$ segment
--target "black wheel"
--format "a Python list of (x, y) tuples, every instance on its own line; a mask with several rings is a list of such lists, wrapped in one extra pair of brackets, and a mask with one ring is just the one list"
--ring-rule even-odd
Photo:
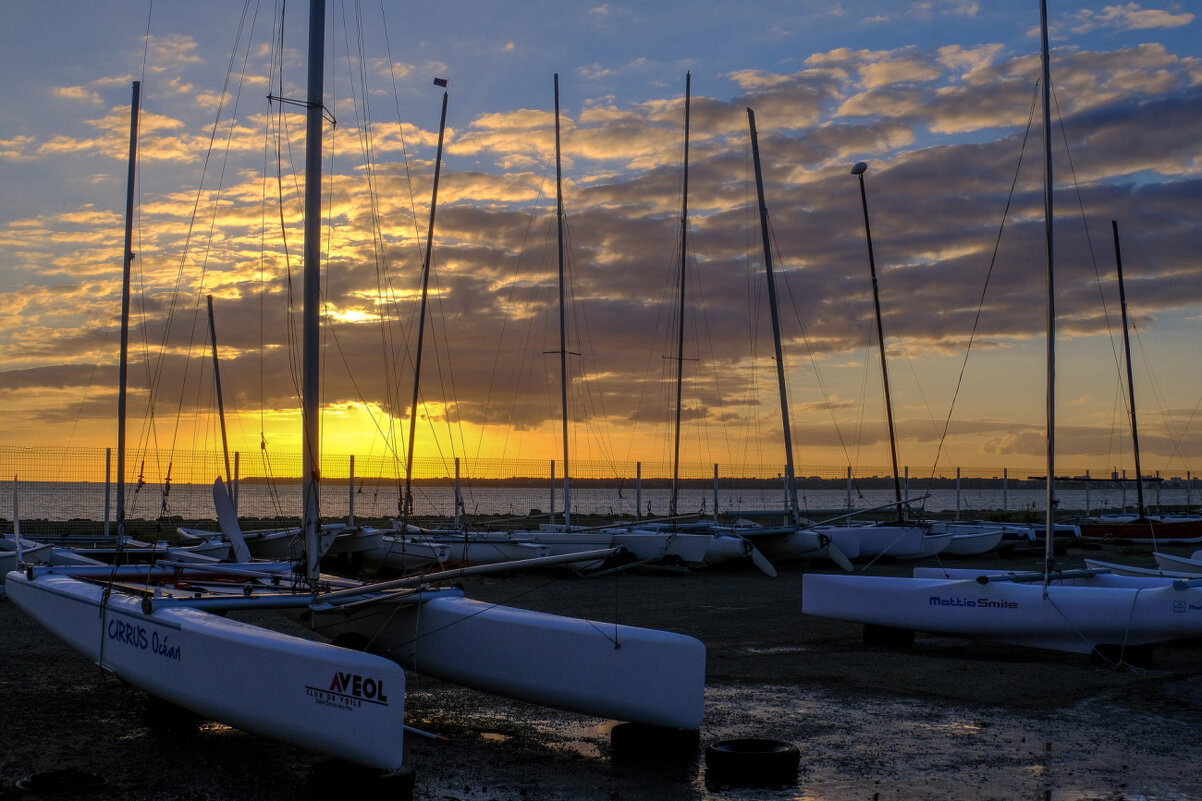
[(339, 634), (333, 639), (332, 644), (339, 647), (357, 651), (367, 651), (370, 642), (364, 635), (353, 632), (344, 632)]
[(335, 759), (320, 761), (312, 766), (310, 773), (310, 788), (322, 796), (386, 798), (398, 801), (412, 801), (416, 778), (414, 768), (405, 766), (393, 772), (372, 768)]
[(884, 646), (898, 648), (907, 647), (913, 644), (915, 634), (913, 630), (892, 627), (875, 624), (865, 624), (863, 631), (863, 642), (869, 645)]
[(147, 701), (145, 713), (148, 725), (158, 733), (178, 737), (190, 737), (196, 734), (203, 720), (202, 716), (154, 695), (147, 695)]
[(706, 750), (706, 780), (708, 784), (735, 786), (771, 786), (796, 784), (800, 760), (799, 749), (788, 742), (770, 739), (750, 738), (722, 741), (708, 746)]
[(613, 759), (621, 761), (687, 762), (695, 763), (699, 747), (699, 731), (630, 723), (619, 723), (611, 730), (611, 746)]
[(30, 775), (15, 782), (18, 788), (32, 794), (39, 795), (70, 794), (80, 793), (100, 788), (107, 784), (107, 780), (97, 774), (72, 768), (58, 770)]
[(1149, 644), (1136, 646), (1108, 645), (1097, 645), (1090, 654), (1090, 663), (1116, 667), (1125, 666), (1140, 669), (1145, 669), (1153, 666), (1154, 660), (1154, 646)]

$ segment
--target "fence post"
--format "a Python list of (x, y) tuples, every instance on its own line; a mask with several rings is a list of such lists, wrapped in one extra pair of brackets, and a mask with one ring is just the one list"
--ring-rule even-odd
[(551, 525), (555, 525), (555, 459), (550, 460), (550, 506), (549, 521)]
[(852, 467), (848, 464), (846, 471), (846, 501), (845, 508), (850, 510), (852, 506)]
[(1186, 482), (1186, 506), (1192, 506), (1192, 479), (1191, 472), (1187, 469)]
[(106, 448), (105, 454), (105, 492), (104, 515), (104, 537), (107, 539), (110, 535), (111, 484), (111, 448)]
[(1008, 468), (1003, 467), (1002, 506), (1002, 511), (1007, 513), (1008, 509)]
[(352, 453), (349, 457), (348, 504), (348, 527), (354, 527), (354, 506), (355, 484), (355, 458)]
[(905, 465), (904, 472), (905, 479), (904, 482), (904, 497), (909, 498), (910, 494), (909, 467)]
[(232, 493), (233, 491), (232, 501), (236, 515), (238, 513), (240, 488), (240, 452), (235, 450), (234, 459), (234, 468)]
[[(1161, 505), (1161, 487), (1162, 483), (1161, 481), (1160, 470), (1156, 470), (1155, 474), (1156, 480), (1156, 503), (1158, 507)], [(1139, 514), (1142, 514), (1142, 510), (1140, 510)]]
[(715, 523), (718, 519), (719, 499), (718, 479), (719, 473), (719, 467), (718, 463), (714, 463), (713, 470), (713, 512)]
[(461, 483), (460, 470), (460, 457), (454, 457), (455, 482), (454, 487), (454, 495), (453, 499), (454, 509), (453, 519), (455, 528), (458, 529), (460, 524), (460, 509), (462, 505)]
[(1126, 470), (1122, 469), (1122, 481), (1120, 482), (1121, 494), (1121, 502), (1120, 513), (1126, 512), (1127, 502), (1127, 489), (1126, 485), (1127, 477)]
[(636, 521), (640, 519), (641, 511), (641, 460), (636, 463), (636, 492), (635, 515)]
[(1090, 515), (1091, 505), (1091, 500), (1090, 489), (1091, 485), (1090, 476), (1090, 472), (1087, 468), (1085, 475), (1086, 479), (1086, 484), (1085, 497), (1086, 501), (1085, 506), (1085, 511), (1086, 515)]
[(961, 468), (957, 466), (956, 473), (956, 513), (955, 518), (958, 522), (961, 518)]

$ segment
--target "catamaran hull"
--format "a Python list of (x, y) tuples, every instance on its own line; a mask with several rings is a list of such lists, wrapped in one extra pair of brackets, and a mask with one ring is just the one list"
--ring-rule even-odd
[(1104, 517), (1078, 522), (1081, 537), (1085, 538), (1151, 541), (1167, 544), (1189, 544), (1202, 542), (1202, 518), (1194, 517), (1173, 518), (1173, 517), (1141, 519), (1123, 518), (1108, 519)]
[[(22, 539), (22, 563), (47, 563), (52, 559), (54, 548), (48, 544), (37, 543)], [(0, 539), (0, 582), (0, 592), (3, 588), (3, 576), (17, 567), (17, 556), (15, 543), (11, 541)]]
[(860, 557), (879, 557), (916, 558), (924, 555), (931, 550), (927, 543), (927, 530), (920, 526), (894, 525), (870, 525), (856, 526), (843, 526), (817, 527), (815, 530), (833, 537), (837, 535), (849, 536), (854, 535), (859, 541), (858, 553)]
[(1176, 571), (1202, 577), (1202, 559), (1199, 559), (1199, 552), (1195, 552), (1191, 557), (1183, 557), (1157, 552), (1153, 554), (1158, 565), (1161, 570)]
[(30, 579), (24, 572), (9, 572), (6, 584), (9, 598), (45, 628), (131, 685), (202, 716), (251, 732), (360, 764), (392, 770), (402, 766), (404, 672), (398, 665), (380, 657), (287, 635), (194, 609), (176, 607), (144, 613), (138, 598), (115, 592), (102, 604), (103, 587), (67, 576), (48, 573)]
[(378, 569), (406, 572), (422, 569), (437, 564), (447, 564), (452, 556), (448, 546), (404, 536), (385, 535), (380, 538), (378, 547), (372, 550), (363, 552), (364, 565)]
[(739, 532), (750, 541), (772, 562), (794, 559), (803, 559), (810, 560), (830, 558), (830, 545), (834, 545), (847, 559), (857, 558), (860, 554), (860, 545), (858, 537), (853, 532), (831, 527), (821, 532), (811, 529), (793, 529), (765, 532), (760, 532), (753, 529)]
[(650, 725), (695, 730), (701, 726), (704, 705), (705, 649), (701, 642), (685, 635), (535, 612), (469, 600), (454, 592), (441, 592), (421, 602), (382, 603), (356, 608), (315, 612), (315, 629), (332, 638), (349, 635), (372, 650), (416, 671), (497, 695), (594, 716)]
[(1095, 647), (1114, 645), (1139, 646), (1202, 635), (1202, 588), (1177, 589), (1167, 581), (1103, 575), (1087, 578), (1066, 580), (1048, 585), (1046, 599), (1042, 582), (993, 581), (983, 584), (975, 579), (985, 571), (944, 571), (950, 578), (917, 575), (913, 578), (856, 575), (808, 574), (803, 577), (803, 612), (815, 616), (1076, 653), (1090, 653)]
[(612, 545), (624, 547), (636, 560), (648, 562), (672, 562), (686, 564), (701, 564), (706, 561), (708, 549), (715, 538), (710, 534), (690, 534), (633, 529), (628, 531), (615, 531), (612, 536)]
[(1005, 532), (1000, 528), (993, 531), (957, 532), (953, 530), (949, 531), (952, 537), (942, 552), (946, 555), (966, 556), (983, 554), (995, 550), (1001, 545)]

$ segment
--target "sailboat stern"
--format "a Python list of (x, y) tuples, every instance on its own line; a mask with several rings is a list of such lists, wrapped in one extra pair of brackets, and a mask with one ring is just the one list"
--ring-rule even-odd
[(104, 586), (47, 571), (34, 575), (13, 571), (7, 577), (8, 594), (17, 605), (50, 632), (131, 685), (199, 715), (250, 732), (369, 767), (396, 770), (402, 766), (405, 680), (403, 669), (387, 659), (277, 632), (193, 608), (171, 607), (144, 613), (140, 598), (113, 590), (106, 602)]
[(383, 603), (347, 610), (314, 611), (316, 628), (328, 636), (355, 635), (375, 653), (380, 653), (415, 671), (490, 693), (583, 714), (647, 725), (693, 730), (700, 728), (704, 709), (706, 647), (698, 640), (681, 634), (554, 615), (470, 600), (455, 591), (436, 592), (416, 602)]

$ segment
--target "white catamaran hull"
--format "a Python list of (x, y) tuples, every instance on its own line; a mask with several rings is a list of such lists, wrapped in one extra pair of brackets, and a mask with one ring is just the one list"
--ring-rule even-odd
[(920, 526), (880, 524), (882, 525), (819, 526), (814, 529), (833, 538), (838, 535), (856, 537), (859, 544), (858, 551), (859, 557), (880, 557), (915, 558), (927, 555), (932, 551), (927, 542), (927, 528)]
[[(1059, 580), (1049, 585), (1045, 599), (1043, 583), (1001, 580), (1005, 572), (942, 569), (919, 569), (914, 577), (808, 574), (803, 577), (803, 613), (861, 623), (1079, 653), (1090, 653), (1096, 646), (1137, 646), (1202, 635), (1202, 587), (1176, 588), (1170, 581), (1103, 574), (1090, 577)], [(976, 579), (983, 574), (990, 574), (991, 580), (982, 584)]]
[(650, 562), (673, 562), (685, 564), (703, 564), (706, 560), (707, 552), (714, 538), (711, 534), (693, 534), (656, 531), (638, 528), (629, 530), (613, 530), (612, 535), (612, 544), (624, 548), (631, 553), (636, 560)]
[(705, 647), (699, 640), (679, 634), (559, 616), (468, 600), (456, 591), (441, 591), (430, 597), (316, 612), (315, 629), (334, 639), (348, 634), (377, 652), (421, 673), (502, 696), (604, 718), (681, 729), (698, 729), (702, 723), (705, 677)]
[(1191, 574), (1202, 577), (1202, 559), (1199, 559), (1199, 552), (1195, 552), (1191, 557), (1182, 557), (1158, 552), (1154, 552), (1154, 557), (1160, 569)]
[(48, 572), (31, 579), (21, 571), (7, 574), (8, 597), (42, 626), (126, 682), (174, 704), (237, 728), (367, 766), (395, 770), (402, 766), (404, 672), (398, 665), (380, 657), (276, 632), (195, 609), (172, 607), (145, 614), (139, 598), (114, 591), (103, 604), (103, 586)]

